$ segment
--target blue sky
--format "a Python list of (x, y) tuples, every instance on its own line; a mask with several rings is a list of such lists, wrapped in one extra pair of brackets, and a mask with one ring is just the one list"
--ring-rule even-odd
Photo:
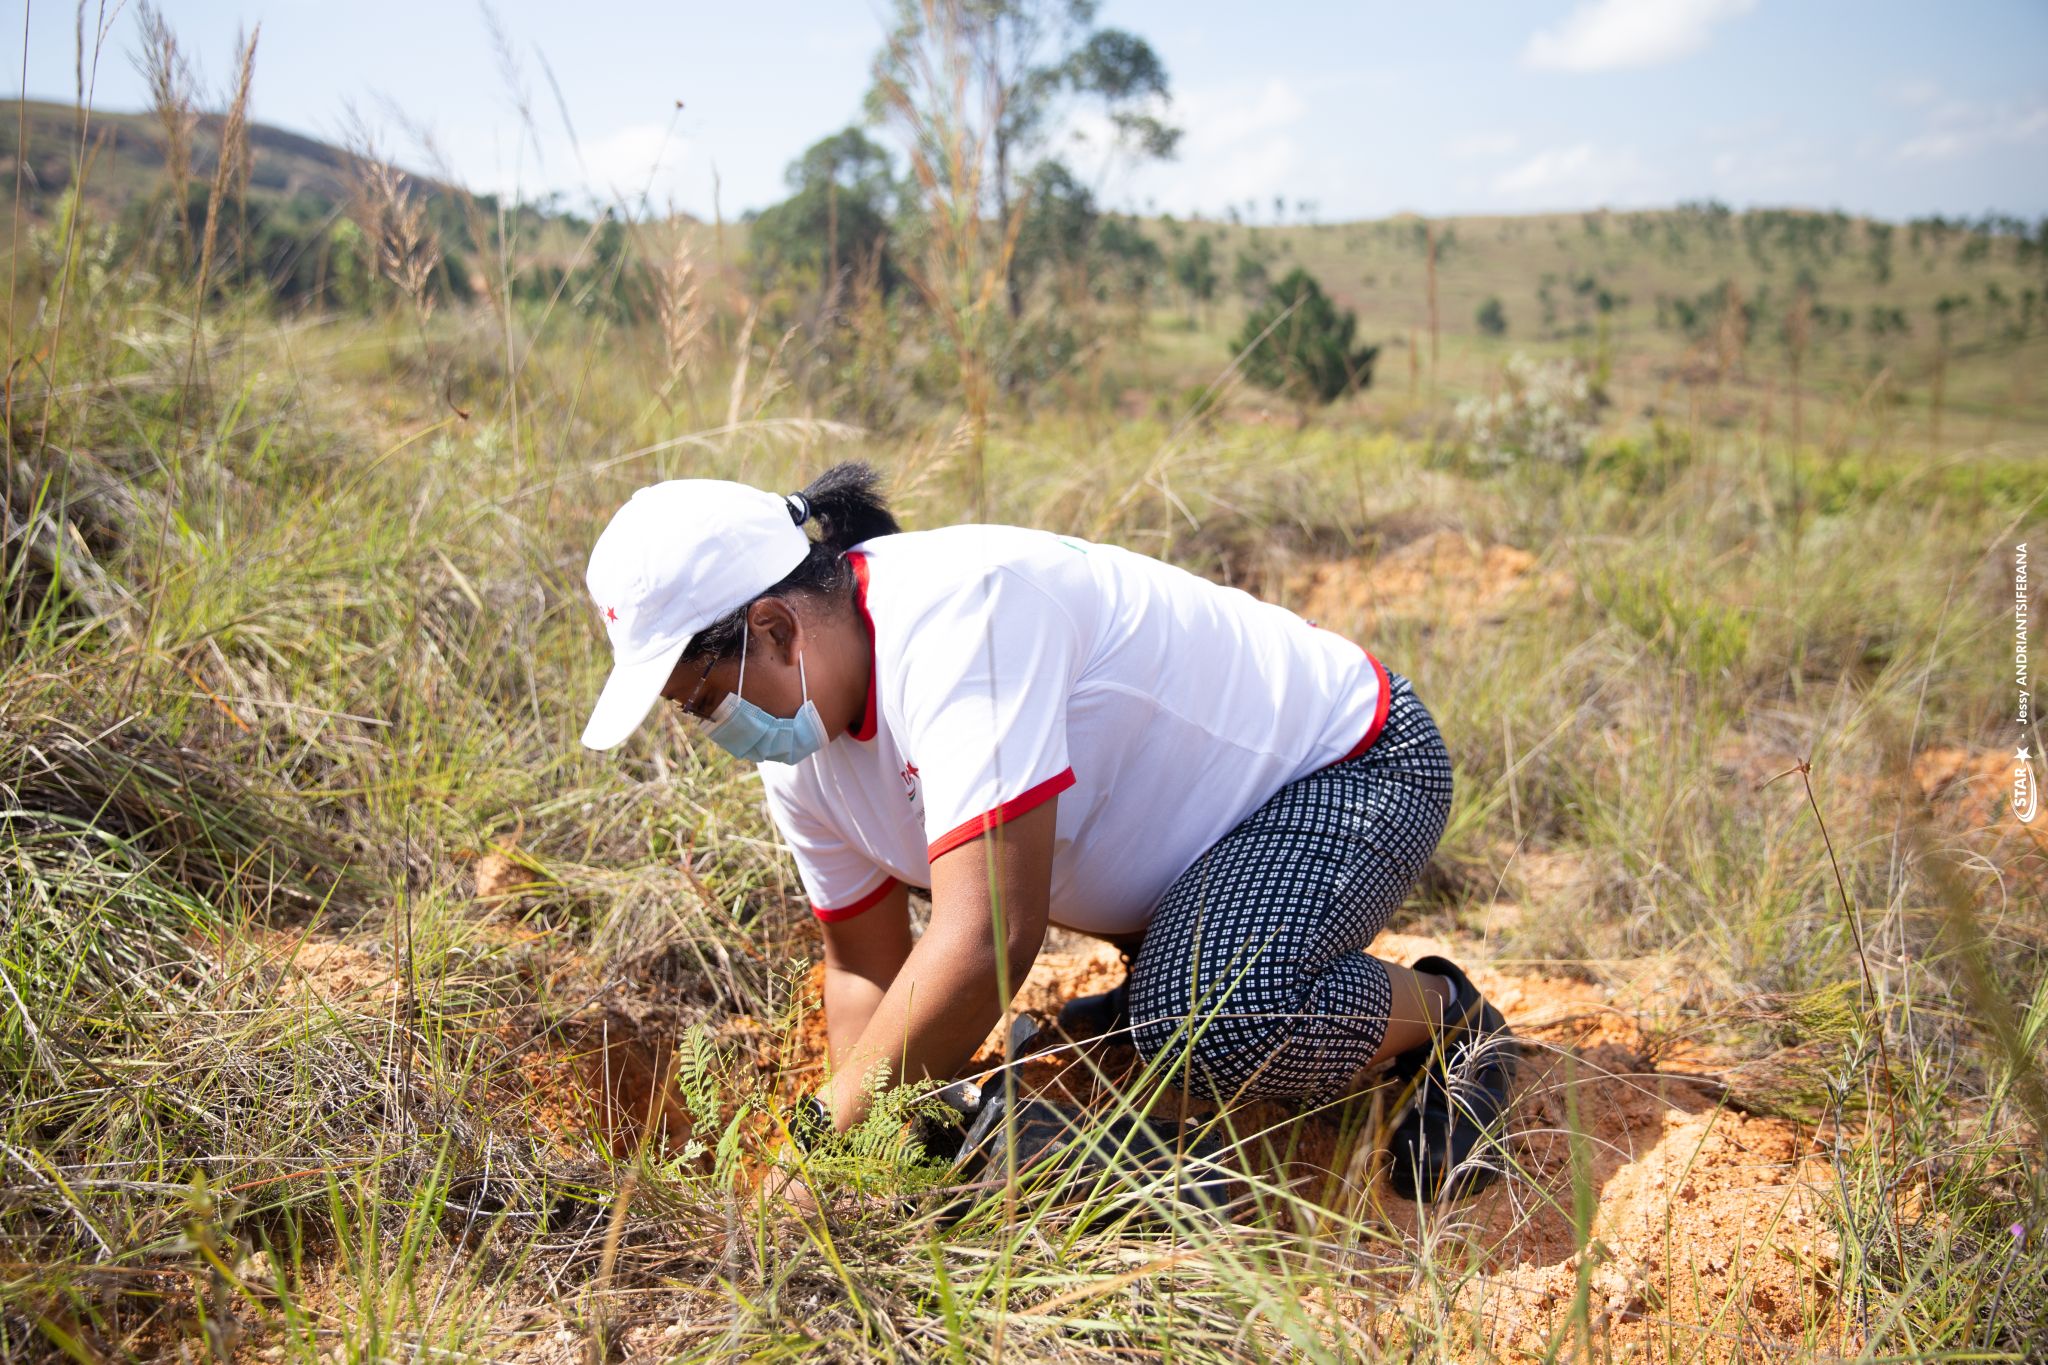
[[(1178, 160), (1133, 174), (1087, 166), (1112, 204), (1216, 213), (1229, 203), (1311, 200), (1325, 221), (1409, 210), (1435, 214), (1653, 205), (1713, 196), (1737, 205), (1794, 204), (1882, 214), (2048, 213), (2048, 5), (2038, 0), (1459, 0), (1453, 3), (1200, 0), (1103, 0), (1101, 20), (1148, 37), (1167, 62), (1185, 140)], [(537, 119), (538, 139), (523, 133), (481, 7), (458, 0), (172, 0), (164, 7), (213, 89), (226, 82), (237, 29), (262, 21), (254, 100), (260, 120), (331, 138), (348, 102), (388, 125), (401, 160), (422, 162), (388, 111), (431, 131), (447, 162), (476, 188), (639, 193), (708, 215), (715, 177), (728, 215), (781, 197), (783, 166), (809, 142), (856, 117), (886, 10), (883, 0), (757, 0), (750, 4), (503, 0), (494, 5)], [(24, 73), (30, 94), (70, 99), (74, 84), (73, 4), (14, 2), (5, 9), (9, 69)], [(140, 107), (133, 4), (88, 0), (89, 16), (110, 16), (94, 102), (110, 110)]]

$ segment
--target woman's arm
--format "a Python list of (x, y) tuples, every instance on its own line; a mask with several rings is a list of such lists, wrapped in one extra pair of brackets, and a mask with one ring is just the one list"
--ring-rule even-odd
[(886, 1066), (890, 1083), (933, 1077), (949, 1080), (958, 1074), (1000, 1017), (1037, 955), (1047, 924), (1056, 796), (980, 837), (947, 852), (932, 864), (932, 912), (930, 925), (917, 940), (844, 1059), (836, 1065), (827, 1098), (837, 1130), (846, 1131), (864, 1119), (869, 1104), (859, 1079), (878, 1066)]
[(822, 923), (825, 950), (824, 1003), (831, 1069), (837, 1069), (874, 1014), (888, 988), (913, 950), (908, 911), (908, 888), (899, 882), (881, 900), (852, 918)]

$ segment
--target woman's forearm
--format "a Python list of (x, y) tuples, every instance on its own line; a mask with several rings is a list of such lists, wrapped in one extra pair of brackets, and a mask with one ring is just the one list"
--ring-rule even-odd
[(823, 984), (823, 998), (830, 1069), (836, 1071), (868, 1024), (885, 995), (888, 983), (853, 970), (827, 963)]
[(898, 883), (875, 904), (855, 917), (828, 921), (823, 925), (825, 953), (823, 992), (830, 1066), (837, 1068), (874, 1013), (892, 980), (908, 959), (913, 943), (908, 914), (908, 888)]
[(864, 1119), (869, 1103), (864, 1081), (878, 1068), (886, 1069), (883, 1084), (956, 1077), (999, 1018), (1037, 956), (1047, 926), (1052, 848), (1057, 800), (1055, 796), (978, 839), (950, 850), (932, 863), (932, 916), (929, 926), (908, 951), (857, 1037), (835, 1068), (826, 1099), (836, 1128), (844, 1132)]

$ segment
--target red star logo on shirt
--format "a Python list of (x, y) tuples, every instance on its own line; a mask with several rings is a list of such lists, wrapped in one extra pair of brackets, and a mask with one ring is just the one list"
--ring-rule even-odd
[(906, 785), (907, 794), (911, 800), (915, 800), (915, 780), (919, 772), (914, 763), (907, 762), (899, 774)]
[(606, 607), (606, 614), (607, 620), (615, 622), (618, 618), (614, 608)]

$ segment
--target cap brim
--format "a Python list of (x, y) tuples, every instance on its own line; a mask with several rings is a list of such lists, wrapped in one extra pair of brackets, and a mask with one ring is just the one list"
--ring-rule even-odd
[(688, 641), (687, 637), (662, 655), (636, 665), (615, 665), (602, 690), (581, 737), (583, 746), (598, 751), (609, 750), (624, 742), (639, 726), (657, 701)]

